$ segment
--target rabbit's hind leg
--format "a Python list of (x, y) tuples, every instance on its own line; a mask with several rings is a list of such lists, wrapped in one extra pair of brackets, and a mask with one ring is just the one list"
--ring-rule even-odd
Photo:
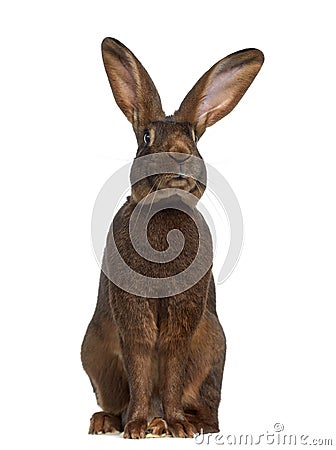
[(213, 367), (199, 389), (198, 394), (194, 401), (192, 401), (189, 396), (189, 401), (184, 406), (184, 413), (186, 418), (194, 427), (198, 433), (214, 433), (219, 432), (218, 417), (218, 408), (220, 400), (221, 384), (222, 371), (223, 369), (222, 364), (218, 363), (215, 367)]
[(217, 318), (211, 313), (207, 312), (192, 341), (191, 350), (187, 367), (185, 382), (183, 393), (183, 406), (186, 419), (194, 426), (198, 433), (219, 432), (218, 419), (218, 409), (220, 401), (222, 380), (225, 358), (226, 347), (225, 336)]
[[(118, 350), (118, 345), (111, 333), (107, 336), (101, 332), (105, 327), (102, 323), (98, 333), (95, 324), (90, 324), (82, 346), (82, 360), (83, 366), (89, 377), (99, 406), (104, 410), (93, 414), (90, 423), (89, 434), (96, 434), (123, 432), (122, 422), (121, 418), (127, 409), (129, 401), (129, 388), (126, 374), (123, 362)], [(113, 329), (110, 323), (109, 330)], [(114, 341), (114, 345), (110, 344)]]
[(104, 410), (99, 412), (94, 413), (90, 420), (89, 434), (113, 434), (123, 432), (122, 419), (122, 414), (126, 411), (129, 401), (129, 391), (126, 377), (124, 370), (118, 357), (114, 356), (111, 360), (109, 366), (101, 367), (101, 372), (95, 376), (90, 377), (91, 382), (99, 405)]

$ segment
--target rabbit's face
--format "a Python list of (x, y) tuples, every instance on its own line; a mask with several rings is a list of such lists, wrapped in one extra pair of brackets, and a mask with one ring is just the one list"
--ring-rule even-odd
[[(201, 197), (205, 189), (205, 185), (206, 175), (205, 166), (197, 148), (197, 138), (195, 130), (192, 125), (188, 123), (176, 122), (173, 117), (168, 117), (164, 120), (150, 123), (136, 133), (139, 145), (136, 158), (131, 173), (131, 182), (132, 180), (132, 173), (138, 172), (146, 173), (151, 172), (149, 176), (138, 177), (139, 181), (132, 183), (132, 197), (133, 201), (138, 202), (143, 199), (148, 195), (154, 192), (158, 192), (160, 199), (165, 192), (159, 192), (169, 188), (173, 188), (193, 194), (196, 202)], [(168, 196), (173, 191), (166, 191)]]

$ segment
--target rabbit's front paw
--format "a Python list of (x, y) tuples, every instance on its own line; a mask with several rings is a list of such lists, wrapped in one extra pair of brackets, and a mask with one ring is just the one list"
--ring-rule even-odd
[(146, 438), (147, 422), (145, 419), (135, 419), (137, 420), (132, 420), (127, 423), (126, 424), (124, 430), (124, 438), (129, 439), (135, 439)]
[(173, 437), (186, 438), (193, 438), (193, 437), (196, 432), (195, 428), (194, 427), (191, 423), (186, 420), (179, 420), (177, 421), (169, 421), (168, 424), (168, 428)]
[(157, 437), (161, 437), (164, 435), (169, 436), (170, 434), (168, 429), (167, 422), (163, 419), (159, 417), (154, 417), (148, 426), (147, 431), (148, 434)]

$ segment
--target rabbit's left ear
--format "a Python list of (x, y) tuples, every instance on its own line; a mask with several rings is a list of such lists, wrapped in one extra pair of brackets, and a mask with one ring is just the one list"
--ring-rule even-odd
[(263, 63), (264, 59), (263, 53), (256, 49), (247, 49), (232, 54), (221, 60), (212, 67), (209, 71), (204, 74), (187, 95), (181, 104), (179, 110), (175, 112), (174, 118), (179, 121), (186, 121), (194, 125), (199, 138), (203, 134), (206, 128), (214, 124), (229, 113), (238, 103), (258, 73)]

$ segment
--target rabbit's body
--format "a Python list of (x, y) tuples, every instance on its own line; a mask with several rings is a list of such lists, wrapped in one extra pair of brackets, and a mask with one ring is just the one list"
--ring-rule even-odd
[[(221, 109), (207, 105), (207, 115), (201, 114), (206, 102), (205, 91), (211, 100), (213, 90), (218, 98), (215, 81), (209, 82), (219, 67), (215, 66), (197, 83), (173, 117), (165, 117), (155, 88), (147, 73), (132, 53), (117, 41), (107, 38), (103, 43), (104, 62), (117, 103), (132, 123), (139, 143), (136, 162), (147, 161), (146, 157), (160, 154), (168, 156), (172, 169), (160, 170), (133, 183), (131, 195), (115, 217), (107, 238), (96, 309), (82, 344), (82, 361), (103, 411), (92, 415), (90, 433), (124, 431), (124, 437), (135, 438), (144, 437), (147, 429), (158, 435), (166, 432), (178, 437), (192, 437), (194, 432), (218, 432), (218, 411), (226, 347), (224, 334), (216, 313), (214, 280), (211, 272), (212, 262), (212, 244), (209, 230), (196, 205), (205, 188), (204, 177), (198, 181), (205, 169), (195, 144), (205, 129), (232, 109), (252, 81), (262, 63), (260, 53), (256, 49), (239, 56), (235, 66), (231, 55), (227, 70), (236, 71), (241, 66), (246, 79), (229, 104)], [(172, 243), (170, 232), (177, 229), (184, 238), (183, 248), (173, 259), (151, 260), (141, 252), (147, 249), (143, 231), (146, 222), (146, 237), (151, 248), (159, 255), (165, 255)], [(119, 256), (127, 266), (145, 279), (143, 286), (130, 272), (125, 275)], [(186, 168), (191, 156), (201, 163)], [(182, 272), (186, 288), (180, 288), (178, 277)], [(225, 78), (220, 72), (220, 82), (225, 84)]]
[[(148, 408), (146, 415), (149, 422), (156, 417), (163, 417), (162, 397), (166, 388), (172, 396), (171, 382), (176, 389), (176, 396), (182, 411), (189, 412), (189, 419), (196, 429), (208, 432), (218, 431), (217, 414), (225, 355), (225, 337), (215, 311), (215, 288), (210, 268), (199, 282), (186, 291), (172, 297), (147, 299), (129, 294), (111, 282), (102, 271), (97, 307), (83, 345), (82, 359), (96, 393), (98, 402), (102, 409), (122, 419), (120, 430), (125, 423), (130, 397), (125, 365), (132, 360), (135, 353), (142, 370), (140, 382), (143, 396), (140, 400), (142, 414)], [(186, 238), (183, 250), (175, 260), (164, 264), (148, 261), (135, 251), (129, 236), (129, 223), (135, 204), (129, 200), (117, 213), (107, 239), (105, 254), (106, 262), (114, 258), (109, 253), (109, 242), (113, 229), (115, 242), (119, 252), (127, 264), (138, 272), (153, 278), (165, 278), (181, 272), (189, 266), (196, 257), (198, 232), (191, 215), (196, 214), (202, 217), (197, 210), (189, 211), (190, 216), (182, 211), (169, 208), (159, 211), (148, 224), (147, 235), (151, 246), (161, 252), (168, 247), (166, 236), (171, 229), (179, 229)], [(212, 256), (210, 231), (207, 241), (209, 260)], [(176, 432), (183, 436), (189, 431), (183, 428)], [(209, 390), (207, 376), (211, 381), (213, 391)], [(140, 214), (148, 215), (145, 206)], [(133, 361), (132, 367), (138, 363)], [(120, 345), (120, 339), (125, 346)]]

